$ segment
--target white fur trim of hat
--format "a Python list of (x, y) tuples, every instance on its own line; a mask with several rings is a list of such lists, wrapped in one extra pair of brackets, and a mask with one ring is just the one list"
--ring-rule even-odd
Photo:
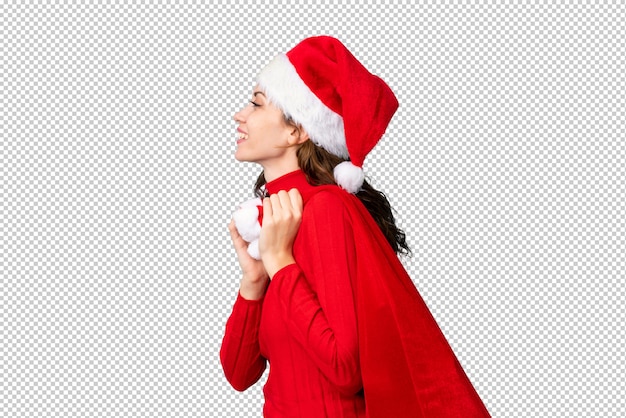
[(278, 54), (257, 76), (257, 83), (270, 102), (277, 106), (287, 117), (302, 126), (314, 143), (332, 154), (349, 161), (338, 165), (334, 172), (335, 180), (339, 186), (352, 193), (359, 192), (365, 177), (362, 168), (364, 159), (381, 137), (398, 106), (396, 97), (384, 81), (367, 70), (338, 39), (327, 36), (318, 36), (305, 39), (285, 54)]
[(330, 109), (306, 86), (285, 54), (279, 54), (258, 74), (257, 81), (259, 86), (270, 101), (280, 109), (286, 116), (304, 127), (312, 141), (330, 153), (346, 159), (349, 158), (344, 131), (344, 126), (342, 117)]

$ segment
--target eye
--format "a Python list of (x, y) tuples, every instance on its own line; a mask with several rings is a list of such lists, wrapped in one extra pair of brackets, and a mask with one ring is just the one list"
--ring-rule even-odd
[(253, 105), (254, 107), (258, 107), (261, 105), (253, 101), (248, 102)]

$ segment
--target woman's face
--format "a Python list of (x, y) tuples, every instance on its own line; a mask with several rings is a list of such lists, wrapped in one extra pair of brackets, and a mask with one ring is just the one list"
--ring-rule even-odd
[(239, 161), (255, 162), (260, 164), (266, 169), (284, 165), (286, 159), (292, 159), (295, 155), (293, 147), (289, 147), (294, 128), (285, 122), (282, 111), (272, 104), (258, 87), (255, 87), (250, 103), (234, 115), (234, 120), (238, 123), (237, 132), (237, 149), (234, 157)]

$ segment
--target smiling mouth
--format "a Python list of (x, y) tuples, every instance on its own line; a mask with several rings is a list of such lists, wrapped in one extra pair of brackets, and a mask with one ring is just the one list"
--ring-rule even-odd
[(236, 144), (238, 145), (244, 141), (248, 139), (248, 135), (242, 132), (237, 132), (236, 140)]

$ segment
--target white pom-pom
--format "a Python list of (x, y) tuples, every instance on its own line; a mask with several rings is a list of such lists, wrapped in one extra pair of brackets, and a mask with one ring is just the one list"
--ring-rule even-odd
[(259, 246), (259, 240), (257, 239), (249, 243), (247, 250), (248, 254), (253, 258), (257, 260), (261, 259), (260, 255)]
[(344, 161), (336, 166), (334, 169), (334, 176), (338, 185), (350, 193), (357, 193), (360, 189), (364, 181), (365, 176), (362, 168), (355, 166), (349, 161)]
[(254, 258), (258, 260), (260, 259), (258, 244), (258, 240), (260, 235), (261, 227), (258, 220), (259, 214), (259, 210), (258, 206), (262, 206), (262, 202), (260, 198), (255, 198), (241, 204), (233, 214), (233, 219), (238, 232), (245, 241), (249, 243), (248, 248), (248, 253)]
[(258, 209), (255, 207), (248, 207), (246, 208), (241, 208), (233, 213), (233, 218), (236, 227), (239, 233), (246, 242), (250, 242), (259, 237), (261, 227), (258, 222)]
[(243, 208), (247, 208), (261, 206), (263, 205), (261, 198), (257, 197), (256, 197), (242, 203), (238, 205), (237, 209)]

